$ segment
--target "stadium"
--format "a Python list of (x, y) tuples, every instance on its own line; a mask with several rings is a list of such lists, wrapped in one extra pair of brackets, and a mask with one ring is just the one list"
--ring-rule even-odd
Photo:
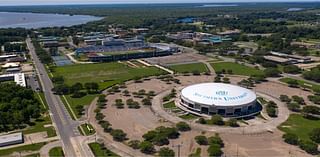
[(256, 114), (260, 112), (262, 108), (260, 104), (257, 102), (257, 98), (255, 93), (248, 89), (233, 85), (221, 83), (203, 83), (201, 84), (197, 84), (186, 87), (181, 91), (180, 96), (179, 103), (181, 108), (195, 114), (202, 115), (211, 115), (218, 114), (224, 117), (233, 117), (237, 118), (251, 116)]

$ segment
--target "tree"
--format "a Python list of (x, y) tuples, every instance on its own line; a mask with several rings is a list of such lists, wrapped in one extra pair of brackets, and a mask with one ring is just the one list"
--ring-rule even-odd
[(285, 142), (289, 144), (296, 145), (298, 144), (299, 139), (297, 135), (292, 133), (287, 133), (282, 136)]
[(186, 123), (184, 122), (180, 122), (176, 124), (177, 129), (180, 131), (187, 131), (191, 130), (190, 126)]
[(222, 117), (219, 115), (213, 115), (211, 118), (211, 120), (212, 124), (219, 125), (224, 125), (224, 123)]
[(83, 115), (83, 112), (84, 110), (82, 105), (76, 105), (75, 109), (76, 109), (78, 115)]
[(311, 140), (317, 143), (320, 143), (320, 128), (316, 128), (314, 129), (310, 132), (309, 136)]
[(175, 152), (171, 149), (167, 147), (162, 147), (164, 148), (160, 148), (159, 155), (161, 157), (174, 157), (175, 156)]
[(74, 92), (72, 93), (77, 92), (83, 89), (83, 85), (82, 84), (78, 82), (78, 83), (73, 84), (71, 87), (71, 92)]
[(266, 68), (264, 71), (266, 77), (277, 77), (282, 73), (276, 68)]
[(124, 133), (121, 129), (114, 129), (116, 130), (112, 130), (110, 133), (112, 137), (113, 135), (113, 139), (116, 141), (121, 141), (119, 142), (126, 140), (126, 135), (128, 134)]
[(298, 66), (294, 65), (287, 65), (283, 67), (283, 71), (286, 73), (295, 74), (297, 74), (301, 72), (301, 70)]
[(207, 136), (199, 135), (195, 137), (195, 141), (200, 145), (207, 145), (208, 143), (208, 139), (205, 137)]
[(207, 150), (210, 157), (214, 157), (221, 156), (223, 153), (219, 145), (217, 144), (211, 144), (208, 148)]
[(143, 141), (142, 143), (141, 141), (139, 148), (140, 146), (140, 151), (147, 154), (153, 154), (155, 151), (155, 149), (152, 143), (148, 141)]

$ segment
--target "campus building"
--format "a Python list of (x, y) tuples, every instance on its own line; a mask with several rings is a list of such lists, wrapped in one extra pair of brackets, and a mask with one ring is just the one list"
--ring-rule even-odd
[(17, 133), (5, 135), (0, 136), (0, 147), (2, 147), (12, 145), (24, 143), (24, 138), (22, 132), (18, 132), (20, 133)]
[(255, 93), (248, 89), (233, 85), (221, 83), (204, 83), (192, 85), (187, 87), (182, 90), (180, 96), (179, 103), (182, 109), (201, 115), (201, 114), (210, 115), (218, 114), (224, 117), (235, 117), (235, 118), (255, 115), (261, 111), (261, 105), (257, 102), (257, 98)]

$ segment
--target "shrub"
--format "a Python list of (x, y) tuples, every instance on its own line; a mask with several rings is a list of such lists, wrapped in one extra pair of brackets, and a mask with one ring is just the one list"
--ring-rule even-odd
[(191, 130), (190, 126), (186, 123), (184, 122), (180, 122), (176, 124), (177, 129), (180, 131), (187, 131)]
[(195, 137), (195, 141), (200, 145), (207, 145), (208, 143), (208, 139), (205, 137), (207, 136), (199, 135)]
[(316, 128), (312, 130), (309, 135), (311, 140), (317, 143), (320, 143), (320, 128)]
[(307, 153), (315, 155), (318, 154), (318, 145), (315, 143), (311, 141), (307, 141), (301, 140), (303, 141), (299, 141), (299, 147), (307, 152)]
[(287, 103), (291, 102), (291, 99), (286, 95), (280, 95), (280, 100), (283, 102), (287, 102)]
[(239, 124), (238, 124), (236, 119), (232, 118), (228, 120), (227, 123), (229, 126), (234, 127), (239, 127)]
[(114, 129), (116, 130), (112, 130), (110, 133), (112, 137), (113, 135), (113, 139), (116, 141), (121, 141), (119, 142), (126, 140), (126, 135), (128, 134), (124, 133), (121, 129)]
[(224, 142), (223, 141), (217, 133), (215, 136), (212, 136), (208, 138), (208, 141), (210, 145), (214, 144), (218, 144), (220, 147), (224, 147)]
[(207, 150), (207, 151), (209, 155), (210, 156), (214, 157), (221, 156), (223, 153), (219, 145), (217, 144), (213, 144), (209, 146)]
[(135, 149), (139, 149), (140, 143), (142, 143), (138, 140), (132, 140), (128, 142), (128, 144), (131, 148)]
[(296, 145), (298, 144), (299, 139), (297, 135), (291, 133), (287, 133), (282, 136), (285, 142), (289, 144)]
[(296, 112), (300, 112), (300, 105), (294, 102), (292, 103), (287, 104), (288, 109), (291, 111)]
[(171, 149), (167, 147), (162, 147), (164, 148), (160, 148), (159, 155), (161, 157), (174, 157), (175, 156), (175, 152)]
[(152, 143), (148, 141), (144, 141), (140, 143), (139, 147), (141, 152), (148, 154), (153, 154), (155, 151), (155, 149)]
[(206, 120), (203, 118), (199, 118), (197, 122), (201, 124), (206, 124)]
[(224, 125), (224, 122), (221, 116), (219, 115), (213, 115), (211, 118), (211, 120), (212, 124), (219, 125)]

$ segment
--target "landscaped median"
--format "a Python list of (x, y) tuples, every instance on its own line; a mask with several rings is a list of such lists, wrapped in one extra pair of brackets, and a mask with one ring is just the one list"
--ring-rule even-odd
[(92, 125), (90, 124), (85, 123), (85, 124), (80, 125), (78, 129), (79, 129), (81, 134), (87, 136), (95, 134), (95, 131)]

